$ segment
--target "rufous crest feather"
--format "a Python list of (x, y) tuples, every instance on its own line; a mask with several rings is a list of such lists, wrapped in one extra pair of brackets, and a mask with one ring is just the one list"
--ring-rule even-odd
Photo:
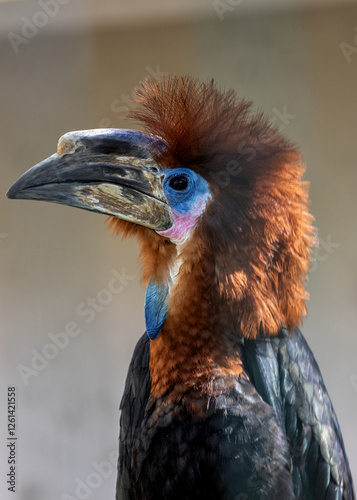
[[(205, 244), (206, 253), (201, 257), (214, 265), (214, 285), (218, 291), (221, 302), (228, 305), (244, 336), (254, 337), (259, 333), (274, 335), (284, 326), (289, 329), (298, 325), (305, 313), (306, 292), (304, 282), (309, 268), (310, 250), (315, 240), (312, 218), (308, 211), (308, 184), (301, 180), (305, 168), (298, 150), (273, 127), (262, 113), (253, 113), (251, 102), (238, 98), (233, 91), (221, 92), (213, 82), (206, 83), (187, 77), (172, 76), (159, 81), (146, 81), (137, 89), (134, 99), (136, 108), (128, 114), (142, 125), (146, 131), (161, 138), (163, 146), (153, 141), (153, 155), (158, 164), (166, 168), (185, 167), (194, 170), (208, 181), (212, 195), (212, 200), (200, 218), (193, 237), (200, 238)], [(131, 229), (131, 224), (112, 219), (111, 225), (118, 230), (140, 234), (143, 247), (142, 255), (145, 265), (145, 282), (152, 273), (161, 277), (175, 254), (173, 245), (150, 230), (143, 228)]]

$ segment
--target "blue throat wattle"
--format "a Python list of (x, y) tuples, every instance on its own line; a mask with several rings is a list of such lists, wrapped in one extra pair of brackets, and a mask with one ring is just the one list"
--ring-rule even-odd
[(151, 278), (147, 287), (145, 298), (145, 321), (147, 333), (150, 339), (153, 340), (157, 338), (161, 331), (163, 325), (165, 321), (168, 309), (169, 289), (166, 284), (159, 284), (152, 278)]

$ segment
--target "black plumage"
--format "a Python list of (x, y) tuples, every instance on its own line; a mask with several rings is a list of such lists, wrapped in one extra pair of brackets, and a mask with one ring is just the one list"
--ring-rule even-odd
[(352, 481), (337, 419), (314, 357), (300, 331), (288, 332), (282, 330), (277, 338), (264, 338), (244, 341), (244, 352), (249, 379), (238, 380), (233, 390), (216, 399), (212, 398), (200, 403), (205, 407), (204, 415), (197, 418), (178, 404), (167, 405), (163, 400), (150, 400), (149, 340), (146, 334), (139, 340), (129, 369), (125, 392), (121, 405), (120, 459), (118, 469), (117, 500), (162, 498), (185, 499), (259, 499), (350, 500), (354, 498)]
[[(293, 498), (291, 477), (288, 469), (289, 463), (288, 442), (273, 410), (259, 395), (250, 381), (245, 379), (237, 380), (233, 389), (217, 398), (208, 398), (203, 401), (194, 394), (186, 393), (186, 405), (150, 398), (149, 355), (149, 343), (145, 334), (138, 343), (129, 370), (125, 394), (122, 401), (121, 431), (117, 499), (152, 499), (156, 498), (185, 499), (224, 499), (251, 498), (268, 499)], [(203, 413), (187, 411), (187, 399), (192, 399), (192, 405), (203, 409)], [(224, 380), (217, 380), (215, 384), (224, 384)]]

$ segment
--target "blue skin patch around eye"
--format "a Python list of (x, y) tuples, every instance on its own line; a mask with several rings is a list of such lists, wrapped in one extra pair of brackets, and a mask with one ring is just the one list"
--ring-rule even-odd
[(155, 340), (160, 333), (163, 325), (165, 321), (168, 309), (169, 290), (167, 285), (163, 284), (157, 284), (155, 280), (152, 277), (147, 287), (145, 298), (145, 321), (147, 333), (151, 340)]
[[(191, 170), (186, 168), (176, 168), (172, 170), (165, 170), (166, 177), (163, 183), (163, 188), (170, 206), (175, 209), (178, 213), (183, 214), (189, 213), (194, 207), (197, 201), (203, 197), (208, 197), (210, 193), (209, 187), (207, 181), (198, 174)], [(176, 190), (170, 185), (173, 179), (178, 177), (185, 178), (187, 185), (183, 190)]]

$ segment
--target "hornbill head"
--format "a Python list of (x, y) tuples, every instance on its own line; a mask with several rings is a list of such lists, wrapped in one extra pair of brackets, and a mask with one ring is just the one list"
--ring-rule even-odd
[(146, 323), (149, 336), (154, 339), (171, 324), (172, 331), (179, 331), (183, 322), (191, 337), (197, 334), (197, 316), (208, 339), (211, 324), (219, 322), (223, 332), (234, 323), (237, 336), (253, 337), (258, 334), (275, 335), (281, 327), (293, 328), (300, 322), (305, 310), (306, 295), (304, 280), (309, 267), (310, 249), (314, 239), (308, 207), (307, 185), (300, 180), (305, 168), (297, 149), (278, 132), (261, 113), (252, 113), (250, 102), (237, 98), (233, 91), (222, 92), (211, 82), (206, 84), (190, 78), (173, 76), (161, 81), (145, 81), (135, 93), (136, 108), (129, 114), (144, 127), (145, 132), (130, 130), (104, 129), (66, 133), (59, 141), (57, 153), (30, 169), (10, 189), (7, 197), (51, 201), (110, 215), (109, 227), (125, 236), (135, 235), (140, 239), (144, 282), (147, 286), (146, 301)]

